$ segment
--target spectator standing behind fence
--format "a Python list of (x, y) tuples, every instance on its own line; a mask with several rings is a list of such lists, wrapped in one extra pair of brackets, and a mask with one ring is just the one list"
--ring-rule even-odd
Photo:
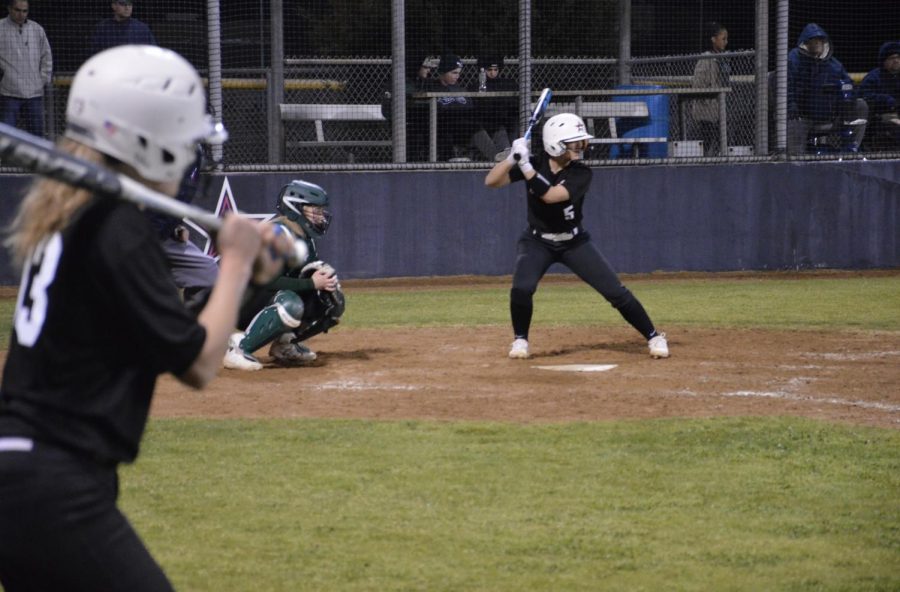
[(463, 66), (461, 59), (453, 54), (445, 54), (440, 59), (438, 66), (438, 79), (429, 81), (427, 86), (428, 92), (447, 93), (437, 99), (438, 121), (438, 160), (450, 160), (469, 161), (467, 154), (472, 137), (477, 128), (475, 117), (475, 104), (471, 97), (453, 96), (467, 91), (459, 82)]
[[(699, 137), (703, 142), (705, 156), (715, 156), (720, 155), (719, 112), (719, 106), (717, 97), (694, 99), (692, 105), (692, 117)], [(730, 67), (727, 61), (713, 58), (701, 58), (697, 63), (693, 72), (692, 87), (697, 88), (725, 87), (729, 86)], [(706, 41), (709, 45), (709, 49), (703, 55), (715, 55), (724, 52), (728, 44), (728, 32), (726, 28), (717, 22), (709, 22), (704, 27)]]
[(0, 122), (15, 126), (19, 117), (23, 119), (23, 128), (38, 136), (44, 136), (44, 107), (43, 100), (45, 87), (50, 84), (52, 71), (52, 56), (50, 46), (43, 28), (38, 24), (28, 19), (29, 5), (28, 0), (10, 0), (7, 5), (9, 16), (0, 20), (0, 67), (2, 74), (0, 85)]
[[(510, 147), (510, 134), (517, 135), (517, 97), (481, 97), (476, 104), (476, 114), (479, 127), (473, 138), (473, 143), (488, 160), (501, 161), (508, 155)], [(470, 91), (492, 92), (517, 90), (517, 83), (513, 80), (500, 76), (504, 63), (503, 58), (499, 56), (481, 56), (477, 62), (479, 77), (468, 86)]]
[(100, 22), (94, 32), (91, 46), (92, 54), (116, 46), (129, 44), (150, 45), (158, 45), (148, 25), (137, 19), (132, 17), (133, 9), (133, 0), (115, 0), (111, 5), (113, 16)]
[(872, 129), (867, 135), (867, 148), (874, 150), (897, 150), (900, 146), (900, 41), (888, 41), (881, 46), (878, 57), (879, 67), (867, 73), (860, 86), (860, 93), (870, 108)]
[(791, 155), (806, 152), (811, 129), (829, 124), (841, 125), (843, 121), (851, 120), (860, 121), (853, 126), (854, 146), (849, 146), (852, 150), (859, 145), (865, 130), (866, 105), (864, 101), (857, 101), (852, 90), (852, 80), (843, 65), (833, 55), (833, 46), (827, 33), (814, 22), (805, 26), (798, 39), (797, 46), (789, 52), (787, 80), (788, 151)]

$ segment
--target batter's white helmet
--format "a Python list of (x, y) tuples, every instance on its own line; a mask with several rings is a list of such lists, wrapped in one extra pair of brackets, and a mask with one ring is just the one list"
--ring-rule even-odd
[(583, 121), (579, 116), (569, 113), (561, 113), (550, 118), (544, 125), (542, 135), (544, 149), (550, 156), (557, 157), (565, 153), (566, 149), (565, 143), (593, 138), (591, 134), (587, 133), (587, 129)]
[(85, 62), (77, 72), (71, 86), (67, 107), (67, 136), (135, 168), (142, 177), (154, 181), (179, 181), (195, 159), (198, 142), (220, 144), (228, 138), (222, 124), (215, 124), (206, 111), (206, 97), (202, 80), (193, 66), (175, 52), (154, 46), (122, 45), (100, 52)]

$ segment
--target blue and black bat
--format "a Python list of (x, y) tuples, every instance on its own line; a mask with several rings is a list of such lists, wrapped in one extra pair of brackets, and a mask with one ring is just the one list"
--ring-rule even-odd
[[(524, 134), (524, 139), (530, 139), (534, 125), (542, 118), (552, 98), (552, 92), (550, 88), (544, 88), (539, 97), (532, 114), (528, 122), (526, 130)], [(517, 153), (514, 158), (519, 161), (519, 156)]]

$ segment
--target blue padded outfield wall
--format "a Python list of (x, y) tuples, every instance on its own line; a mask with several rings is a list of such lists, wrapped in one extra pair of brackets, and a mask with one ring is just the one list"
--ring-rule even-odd
[[(900, 165), (897, 161), (801, 163), (766, 163), (737, 165), (608, 167), (594, 169), (594, 179), (585, 204), (585, 226), (618, 272), (764, 270), (818, 268), (866, 269), (900, 267)], [(272, 213), (279, 188), (295, 177), (323, 185), (332, 197), (333, 225), (319, 245), (320, 255), (347, 278), (460, 275), (504, 275), (512, 272), (516, 239), (525, 226), (524, 186), (519, 184), (496, 191), (483, 186), (485, 171), (404, 172), (250, 173), (215, 175), (210, 182), (209, 196), (197, 204), (211, 210), (230, 201), (241, 211), (252, 214)], [(7, 226), (29, 178), (23, 175), (0, 176), (0, 223)], [(18, 276), (4, 252), (0, 258), (0, 284), (18, 284)], [(203, 235), (194, 234), (195, 240), (203, 246)]]

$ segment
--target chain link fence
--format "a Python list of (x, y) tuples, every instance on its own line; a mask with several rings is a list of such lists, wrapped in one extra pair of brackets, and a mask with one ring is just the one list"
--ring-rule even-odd
[[(812, 129), (800, 150), (789, 151), (791, 102), (787, 87), (792, 52), (810, 22), (827, 31), (830, 50), (853, 80), (853, 92), (860, 98), (863, 78), (883, 66), (879, 48), (900, 30), (900, 13), (883, 2), (796, 2), (759, 0), (740, 4), (711, 0), (598, 0), (584, 4), (543, 0), (499, 0), (493, 3), (392, 0), (373, 4), (359, 0), (317, 0), (313, 2), (192, 0), (145, 3), (137, 0), (129, 17), (147, 23), (157, 43), (185, 55), (210, 81), (210, 110), (224, 121), (232, 136), (221, 157), (228, 170), (343, 168), (482, 168), (502, 155), (521, 130), (535, 95), (545, 86), (555, 90), (554, 108), (579, 111), (596, 137), (586, 157), (597, 165), (687, 164), (779, 159), (900, 158), (900, 145), (885, 140), (890, 112), (872, 102), (867, 142), (851, 147), (840, 136), (846, 116), (814, 146)], [(54, 76), (45, 98), (45, 134), (53, 138), (63, 133), (66, 95), (74, 72), (94, 49), (99, 22), (117, 18), (117, 3), (57, 0), (53, 3), (34, 1), (29, 18), (45, 28), (54, 55)], [(717, 48), (713, 38), (725, 30), (728, 44)], [(449, 85), (445, 78), (456, 70), (459, 75)]]

